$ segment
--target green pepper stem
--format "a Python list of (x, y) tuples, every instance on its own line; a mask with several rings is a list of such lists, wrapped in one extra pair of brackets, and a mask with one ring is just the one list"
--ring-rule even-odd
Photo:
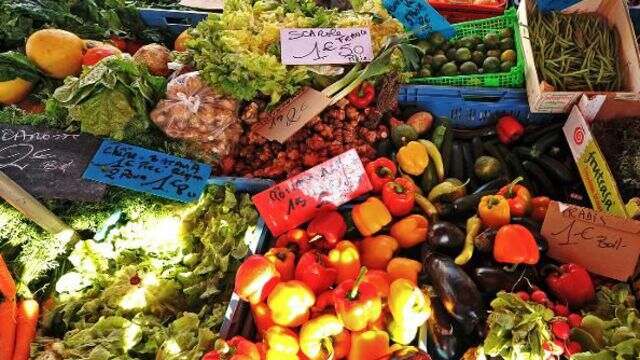
[(367, 268), (363, 266), (360, 270), (359, 274), (348, 296), (350, 300), (354, 300), (357, 298), (360, 285), (361, 285), (364, 280), (367, 270)]
[(322, 343), (323, 345), (327, 351), (327, 360), (333, 360), (334, 358), (335, 353), (332, 340), (330, 338), (326, 338), (326, 337), (322, 339)]
[(513, 188), (516, 186), (514, 185), (516, 185), (524, 180), (524, 177), (520, 176), (519, 176), (511, 182), (508, 186), (506, 194), (505, 194), (507, 198), (511, 198), (515, 196)]

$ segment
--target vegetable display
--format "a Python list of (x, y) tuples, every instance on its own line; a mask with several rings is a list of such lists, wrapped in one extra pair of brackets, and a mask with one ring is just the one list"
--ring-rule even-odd
[(529, 32), (537, 71), (541, 79), (558, 91), (619, 91), (623, 87), (624, 81), (619, 64), (620, 53), (619, 48), (620, 44), (619, 35), (616, 30), (609, 25), (605, 19), (593, 14), (561, 14), (554, 12), (542, 14), (535, 7), (529, 10)]

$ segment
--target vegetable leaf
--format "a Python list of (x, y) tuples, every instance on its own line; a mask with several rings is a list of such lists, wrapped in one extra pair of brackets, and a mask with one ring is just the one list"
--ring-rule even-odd
[(9, 81), (18, 78), (34, 83), (41, 79), (40, 71), (22, 54), (14, 51), (10, 51), (0, 54), (0, 82)]

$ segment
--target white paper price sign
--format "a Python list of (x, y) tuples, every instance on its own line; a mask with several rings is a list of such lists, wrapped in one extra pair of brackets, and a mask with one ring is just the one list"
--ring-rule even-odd
[(373, 52), (370, 33), (368, 28), (285, 28), (280, 31), (281, 51), (281, 60), (284, 65), (308, 65), (343, 64), (369, 62), (373, 59)]

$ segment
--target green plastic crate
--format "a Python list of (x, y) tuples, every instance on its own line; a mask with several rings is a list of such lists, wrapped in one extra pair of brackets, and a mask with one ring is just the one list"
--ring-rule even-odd
[(455, 39), (466, 36), (475, 35), (483, 36), (490, 32), (497, 32), (505, 28), (513, 28), (515, 48), (517, 56), (516, 65), (511, 68), (510, 72), (485, 74), (462, 75), (433, 77), (415, 78), (411, 79), (409, 83), (418, 84), (452, 86), (498, 87), (521, 87), (524, 82), (524, 55), (516, 11), (514, 7), (504, 12), (504, 15), (491, 18), (460, 23), (452, 25), (456, 28), (456, 35)]

